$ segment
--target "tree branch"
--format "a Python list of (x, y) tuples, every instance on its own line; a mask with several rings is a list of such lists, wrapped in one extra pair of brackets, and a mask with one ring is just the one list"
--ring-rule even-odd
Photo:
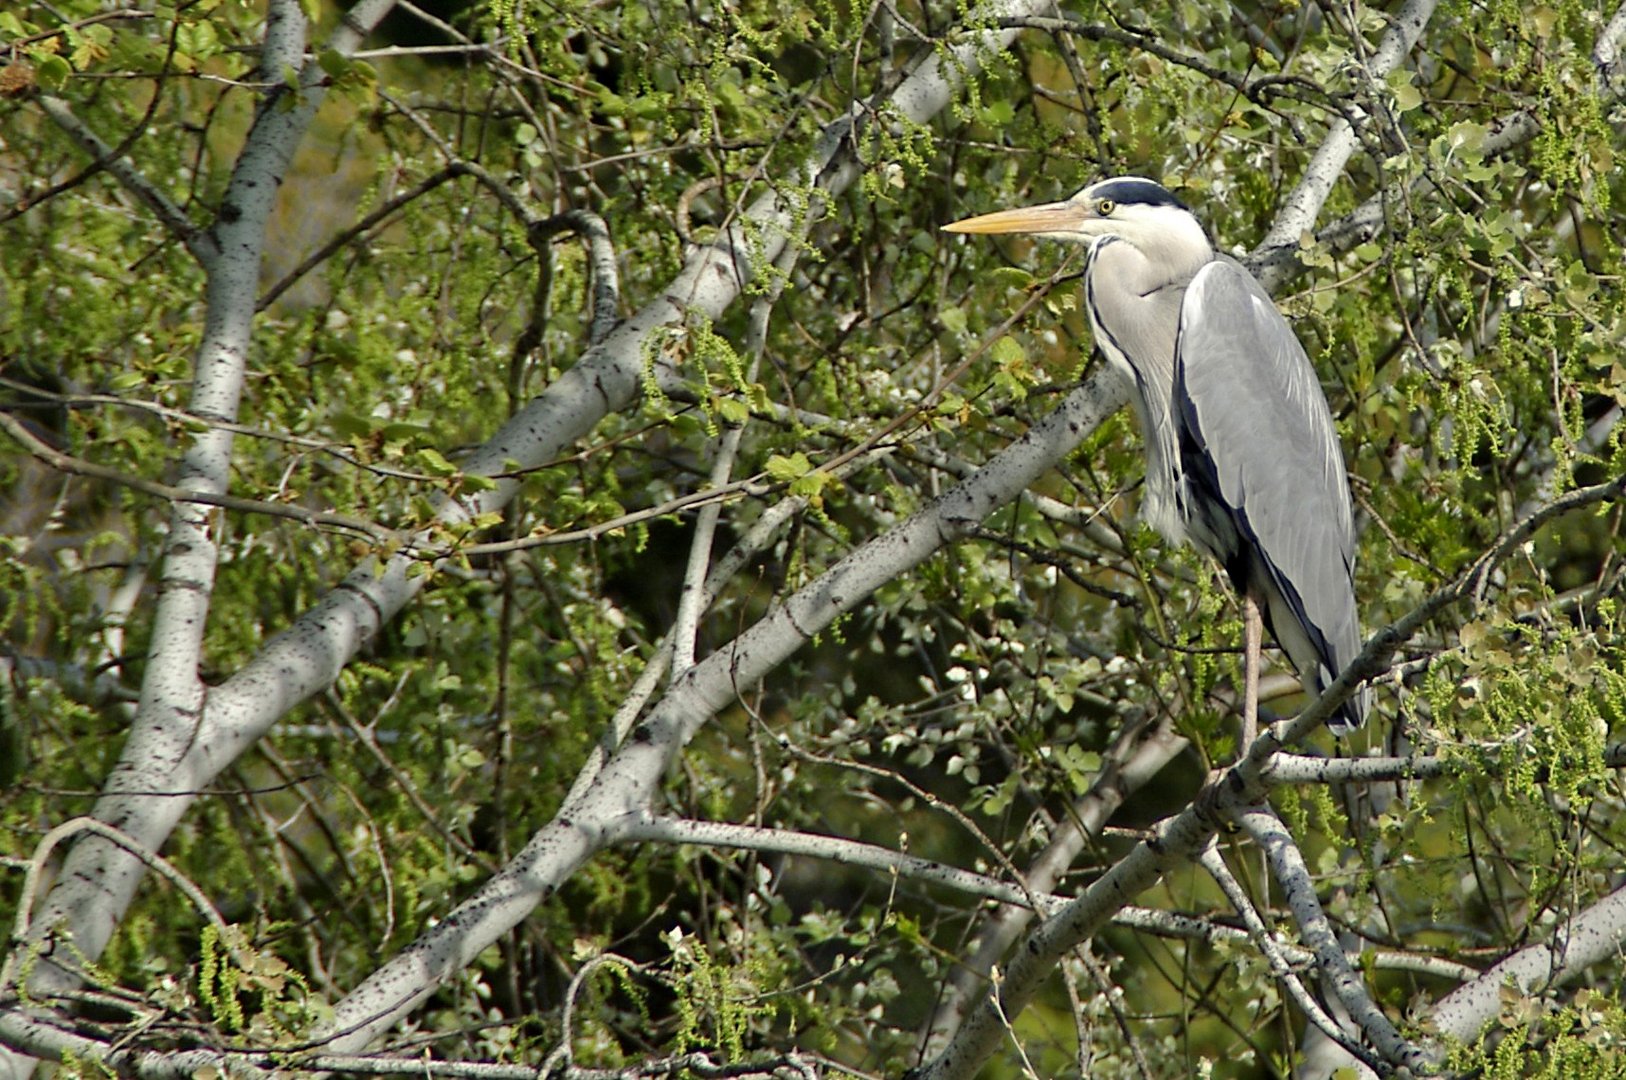
[[(1510, 984), (1525, 994), (1569, 981), (1594, 964), (1618, 956), (1626, 933), (1626, 885), (1622, 885), (1588, 908), (1558, 923), (1550, 939), (1515, 952), (1473, 981), (1449, 993), (1436, 1004), (1429, 1014), (1441, 1040), (1469, 1041), (1477, 1037), (1485, 1025), (1495, 1019), (1501, 1009), (1501, 989)], [(1438, 1043), (1430, 1049), (1436, 1058), (1444, 1052)]]
[(1252, 941), (1265, 957), (1272, 971), (1287, 989), (1288, 995), (1315, 1027), (1353, 1056), (1369, 1064), (1375, 1064), (1366, 1050), (1347, 1039), (1342, 1030), (1307, 990), (1287, 959), (1278, 943), (1220, 853), (1217, 844), (1211, 842), (1199, 856), (1198, 862), (1215, 881), (1243, 922)]
[[(223, 496), (229, 487), (233, 438), (228, 428), (212, 427), (198, 433), (178, 461), (176, 487), (197, 498), (172, 502), (140, 703), (130, 734), (92, 814), (130, 837), (138, 848), (157, 851), (201, 786), (176, 766), (192, 754), (212, 752), (200, 739), (209, 691), (202, 682), (203, 646), (217, 564), (217, 536), (202, 498)], [(261, 61), (269, 71), (301, 70), (299, 96), (285, 108), (283, 87), (263, 103), (234, 167), (212, 235), (217, 252), (205, 262), (204, 328), (194, 364), (190, 411), (208, 419), (235, 422), (244, 383), (261, 258), (277, 188), (321, 100), (325, 74), (315, 62), (302, 65), (306, 22), (297, 0), (274, 0), (268, 11)], [(72, 938), (76, 955), (92, 961), (99, 957), (141, 879), (145, 864), (127, 849), (92, 833), (76, 841), (27, 939), (14, 947), (42, 954), (29, 975), (29, 993), (44, 996), (76, 985), (77, 973), (51, 960), (45, 939), (58, 933)], [(353, 52), (366, 32), (386, 13), (394, 0), (362, 0), (346, 14), (330, 43), (339, 53)], [(30, 1063), (0, 1054), (0, 1070), (26, 1076)]]
[(141, 202), (174, 237), (179, 240), (202, 266), (208, 267), (219, 253), (216, 241), (124, 156), (125, 147), (116, 148), (108, 145), (75, 114), (67, 101), (50, 94), (41, 94), (38, 99), (41, 110), (94, 160), (94, 168), (104, 169)]
[(81, 459), (54, 449), (31, 432), (27, 426), (9, 413), (0, 412), (0, 427), (30, 454), (45, 464), (63, 473), (104, 481), (164, 500), (172, 504), (193, 504), (294, 520), (309, 525), (326, 526), (348, 530), (376, 540), (384, 540), (392, 535), (391, 530), (370, 521), (332, 512), (314, 510), (288, 503), (278, 503), (164, 484)]
[(1349, 668), (1295, 718), (1266, 727), (1240, 761), (1209, 781), (1186, 809), (1156, 827), (1153, 837), (1139, 844), (1093, 882), (1066, 907), (1036, 928), (1015, 952), (1001, 989), (999, 1007), (989, 1003), (972, 1014), (940, 1055), (917, 1073), (920, 1080), (970, 1076), (997, 1043), (1003, 1030), (1001, 1016), (1019, 1013), (1061, 957), (1078, 944), (1097, 933), (1117, 911), (1171, 870), (1192, 861), (1231, 814), (1239, 814), (1262, 802), (1267, 792), (1268, 765), (1278, 751), (1316, 731), (1360, 682), (1384, 668), (1393, 652), (1441, 611), (1470, 595), (1485, 573), (1553, 518), (1571, 510), (1619, 497), (1626, 488), (1626, 476), (1573, 492), (1514, 525), (1494, 545), (1454, 579), (1401, 618), (1373, 636)]
[[(1314, 954), (1324, 981), (1382, 1058), (1382, 1064), (1353, 1048), (1348, 1048), (1370, 1066), (1387, 1074), (1397, 1066), (1415, 1070), (1424, 1061), (1421, 1049), (1406, 1041), (1370, 996), (1344, 954), (1316, 896), (1312, 877), (1294, 840), (1272, 810), (1262, 804), (1239, 811), (1237, 820), (1264, 852), (1274, 877), (1281, 886), (1304, 940)], [(1329, 1037), (1347, 1047), (1346, 1041), (1334, 1025)]]

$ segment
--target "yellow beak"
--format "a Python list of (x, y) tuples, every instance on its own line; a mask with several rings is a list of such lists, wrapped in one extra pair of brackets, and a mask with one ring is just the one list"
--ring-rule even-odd
[(961, 220), (942, 226), (943, 231), (976, 234), (1052, 233), (1079, 232), (1086, 220), (1094, 217), (1085, 206), (1070, 200), (1002, 211)]

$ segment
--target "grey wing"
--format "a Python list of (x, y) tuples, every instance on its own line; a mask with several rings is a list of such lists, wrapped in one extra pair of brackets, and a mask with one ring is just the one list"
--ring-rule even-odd
[[(1316, 374), (1296, 336), (1266, 292), (1238, 262), (1219, 258), (1196, 274), (1183, 300), (1176, 350), (1174, 400), (1193, 536), (1224, 562), (1237, 587), (1263, 593), (1274, 634), (1312, 689), (1322, 688), (1358, 654), (1361, 642), (1353, 585), (1354, 537), (1349, 493), (1341, 448)], [(1352, 699), (1332, 726), (1355, 727), (1365, 716), (1364, 696)]]

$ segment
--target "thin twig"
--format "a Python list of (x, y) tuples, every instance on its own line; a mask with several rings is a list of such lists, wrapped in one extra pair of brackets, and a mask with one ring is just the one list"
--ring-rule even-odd
[(6, 412), (0, 412), (0, 427), (35, 457), (58, 471), (114, 483), (177, 504), (196, 504), (249, 513), (256, 513), (298, 521), (308, 525), (323, 525), (352, 531), (383, 542), (393, 536), (392, 531), (373, 522), (343, 514), (316, 510), (285, 503), (277, 503), (164, 484), (81, 459), (54, 449), (36, 436), (18, 419)]

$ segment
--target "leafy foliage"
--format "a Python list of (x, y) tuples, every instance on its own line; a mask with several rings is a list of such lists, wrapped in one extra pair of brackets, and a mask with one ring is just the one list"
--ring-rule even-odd
[[(339, 16), (322, 4), (309, 40), (328, 95), (277, 194), (232, 453), (231, 493), (255, 504), (211, 512), (220, 558), (203, 643), (202, 683), (220, 685), (358, 566), (396, 555), (419, 529), (447, 559), (418, 561), (425, 588), (335, 678), (227, 767), (171, 835), (163, 854), (221, 910), (226, 935), (161, 884), (143, 885), (96, 969), (145, 1021), (276, 1048), (298, 1043), (334, 1003), (496, 873), (559, 811), (581, 767), (674, 628), (705, 493), (718, 497), (714, 560), (788, 508), (705, 609), (694, 650), (702, 657), (989, 459), (1095, 371), (1074, 256), (1040, 245), (945, 242), (935, 226), (968, 213), (1061, 196), (1101, 173), (1146, 173), (1176, 187), (1229, 251), (1257, 243), (1336, 116), (1362, 116), (1359, 146), (1318, 219), (1325, 225), (1378, 198), (1382, 228), (1363, 238), (1305, 232), (1282, 303), (1316, 359), (1338, 421), (1363, 524), (1358, 581), (1368, 628), (1390, 624), (1479, 557), (1516, 518), (1568, 491), (1626, 471), (1619, 103), (1591, 56), (1609, 13), (1575, 1), (1445, 5), (1407, 66), (1382, 79), (1366, 66), (1388, 17), (1330, 4), (1070, 6), (1076, 28), (1024, 28), (928, 123), (886, 101), (909, 71), (998, 23), (959, 4), (562, 4), (503, 0), (392, 22), (356, 57), (320, 45)], [(0, 390), (7, 415), (48, 446), (131, 482), (57, 469), (13, 439), (0, 457), (0, 646), (8, 676), (0, 711), (0, 918), (14, 919), (34, 849), (53, 826), (92, 807), (139, 713), (171, 505), (135, 481), (172, 482), (177, 458), (220, 418), (196, 415), (190, 393), (212, 303), (208, 278), (160, 201), (206, 236), (260, 107), (299, 73), (261, 67), (265, 6), (229, 0), (138, 9), (66, 0), (0, 12)], [(1139, 435), (1122, 415), (1092, 432), (1065, 466), (816, 639), (704, 727), (666, 780), (660, 813), (858, 839), (1001, 877), (1031, 864), (1118, 767), (1116, 735), (1166, 726), (1192, 745), (1094, 834), (1057, 891), (1076, 891), (1233, 757), (1238, 621), (1217, 570), (1136, 523)], [(1378, 748), (1391, 730), (1450, 767), (1367, 814), (1318, 785), (1277, 795), (1333, 916), (1358, 944), (1482, 967), (1600, 899), (1621, 874), (1619, 738), (1626, 721), (1619, 505), (1553, 521), (1468, 604), (1440, 614), (1379, 683), (1380, 719), (1345, 756)], [(649, 845), (600, 853), (495, 947), (438, 985), (413, 1022), (442, 1057), (537, 1064), (563, 1037), (570, 978), (598, 954), (628, 958), (574, 1003), (573, 1060), (603, 1068), (696, 1050), (730, 1061), (804, 1050), (873, 1074), (902, 1072), (986, 912), (950, 888), (798, 856)], [(1259, 1075), (1291, 1068), (1305, 1028), (1262, 956), (1233, 940), (1163, 937), (1118, 927), (1074, 959), (1012, 1030), (994, 1074)], [(646, 338), (643, 394), (547, 468), (471, 474), (469, 451), (582, 360), (591, 330), (595, 266), (577, 237), (536, 238), (535, 220), (588, 208), (610, 227), (624, 317), (662, 299), (685, 259), (732, 227), (744, 229), (751, 281), (742, 300), (714, 317), (681, 295), (682, 320)], [(1458, 1050), (1451, 1067), (1487, 1075), (1615, 1075), (1622, 1033), (1615, 959), (1572, 988), (1512, 997), (1493, 1039)], [(1367, 983), (1393, 1017), (1451, 988), (1438, 969), (1368, 968)], [(1195, 868), (1138, 900), (1203, 918), (1227, 909)], [(860, 181), (831, 196), (808, 164), (847, 118)], [(772, 194), (789, 209), (791, 251), (775, 261), (746, 208)], [(443, 503), (513, 484), (503, 509), (448, 525)], [(119, 155), (96, 161), (46, 107), (54, 100)], [(1245, 881), (1260, 906), (1279, 901), (1257, 870)]]

